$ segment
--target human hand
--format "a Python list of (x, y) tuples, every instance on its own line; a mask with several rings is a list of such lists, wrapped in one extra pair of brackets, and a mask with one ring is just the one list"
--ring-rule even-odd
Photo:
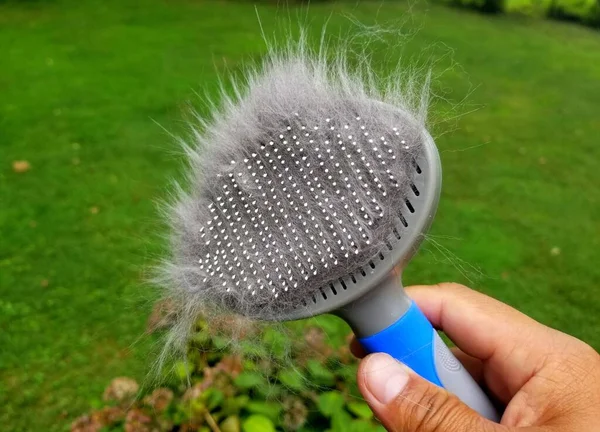
[[(461, 285), (447, 283), (434, 286), (416, 286), (406, 290), (434, 326), (445, 333), (457, 346), (453, 352), (475, 379), (500, 403), (506, 407), (499, 425), (483, 418), (445, 390), (428, 382), (388, 355), (380, 353), (368, 355), (361, 361), (358, 372), (358, 385), (365, 399), (387, 430), (398, 432), (517, 432), (589, 432), (600, 431), (600, 356), (592, 347), (573, 337), (543, 325), (503, 303)], [(364, 351), (356, 339), (351, 342), (352, 352), (359, 357), (365, 356)]]

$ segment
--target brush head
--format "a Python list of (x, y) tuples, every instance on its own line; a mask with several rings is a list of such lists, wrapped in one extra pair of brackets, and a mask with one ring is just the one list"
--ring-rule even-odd
[(322, 63), (289, 58), (268, 65), (263, 72), (251, 77), (247, 94), (234, 102), (227, 100), (225, 108), (198, 136), (199, 146), (192, 149), (191, 191), (181, 195), (173, 210), (173, 256), (170, 273), (172, 288), (190, 310), (202, 305), (235, 312), (252, 318), (265, 319), (298, 318), (334, 308), (338, 304), (329, 304), (317, 311), (308, 300), (323, 295), (322, 288), (336, 284), (392, 249), (390, 242), (401, 237), (412, 205), (406, 199), (419, 193), (414, 182), (432, 145), (421, 121), (408, 111), (384, 102), (358, 78), (353, 78), (343, 71), (333, 75)]

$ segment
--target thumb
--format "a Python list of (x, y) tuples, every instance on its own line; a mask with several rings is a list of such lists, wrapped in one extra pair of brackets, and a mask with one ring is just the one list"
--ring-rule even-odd
[(381, 422), (388, 430), (398, 432), (457, 432), (484, 431), (495, 432), (503, 430), (502, 427), (480, 416), (463, 403), (455, 396), (443, 389), (425, 380), (416, 374), (406, 366), (386, 354), (378, 353), (369, 355), (361, 362), (358, 372), (358, 385), (363, 396)]

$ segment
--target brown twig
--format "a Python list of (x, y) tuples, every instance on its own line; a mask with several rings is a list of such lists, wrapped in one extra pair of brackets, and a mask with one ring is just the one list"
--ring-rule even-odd
[(212, 416), (211, 416), (210, 412), (206, 411), (205, 411), (204, 415), (205, 419), (212, 431), (213, 432), (221, 432), (220, 428), (219, 427)]

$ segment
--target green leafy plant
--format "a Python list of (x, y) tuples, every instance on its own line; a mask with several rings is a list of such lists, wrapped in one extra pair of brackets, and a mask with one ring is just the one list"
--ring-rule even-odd
[(173, 375), (180, 383), (157, 389), (145, 396), (134, 398), (139, 388), (135, 381), (125, 377), (115, 378), (104, 392), (104, 404), (72, 422), (72, 432), (124, 431), (129, 432), (182, 431), (223, 432), (258, 432), (327, 430), (333, 432), (363, 432), (383, 430), (366, 404), (361, 399), (355, 384), (356, 360), (350, 355), (346, 342), (336, 348), (326, 343), (325, 331), (319, 327), (292, 325), (282, 331), (267, 327), (260, 335), (254, 334), (233, 348), (222, 331), (210, 330), (202, 320), (189, 344), (186, 360), (173, 364)]
[(580, 21), (589, 24), (596, 25), (600, 25), (600, 1), (596, 0), (551, 0), (548, 10), (548, 16), (557, 19), (572, 21)]
[(553, 19), (579, 22), (596, 27), (600, 25), (600, 0), (440, 0), (440, 2), (454, 6), (462, 7), (479, 11), (485, 13), (491, 13), (496, 14), (506, 12), (510, 12), (533, 16), (546, 16)]
[(449, 4), (453, 6), (457, 6), (477, 10), (481, 12), (486, 13), (495, 14), (504, 12), (505, 4), (505, 0), (443, 0), (444, 2)]

